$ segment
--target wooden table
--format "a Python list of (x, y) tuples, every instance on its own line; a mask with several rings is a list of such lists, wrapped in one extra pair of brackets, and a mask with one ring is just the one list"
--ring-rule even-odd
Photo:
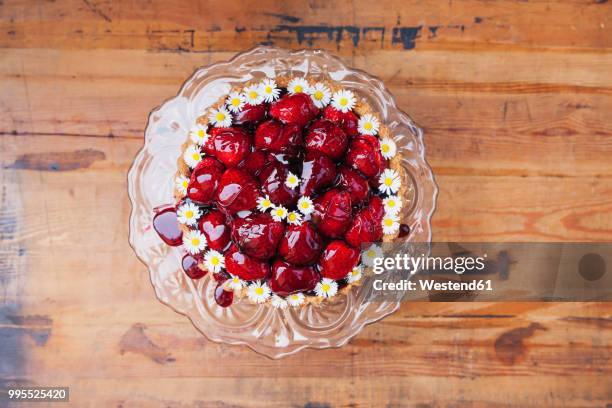
[(275, 362), (246, 349), (207, 342), (186, 319), (157, 302), (144, 267), (127, 244), (128, 204), (125, 173), (142, 143), (147, 112), (177, 92), (182, 82), (199, 66), (226, 59), (259, 43), (289, 48), (321, 47), (383, 79), (404, 110), (426, 129), (427, 152), (441, 190), (433, 223), (435, 240), (504, 241), (612, 241), (612, 3), (604, 1), (402, 1), (398, 0), (281, 2), (276, 0), (200, 2), (81, 0), (0, 1), (0, 134), (2, 193), (0, 209), (0, 384), (69, 385), (74, 406), (233, 407), (480, 406), (604, 406), (612, 402), (612, 305), (604, 303), (406, 303), (395, 315), (367, 328), (341, 349), (306, 352)]

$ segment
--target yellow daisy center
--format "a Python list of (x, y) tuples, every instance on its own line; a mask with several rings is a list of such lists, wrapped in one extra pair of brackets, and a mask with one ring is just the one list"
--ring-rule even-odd
[(276, 215), (282, 217), (284, 215), (284, 211), (281, 209), (277, 209), (276, 211)]
[(294, 295), (296, 294), (292, 295), (291, 294), (291, 299), (296, 301), (300, 299), (299, 298), (298, 295)]
[(295, 221), (297, 218), (296, 214), (292, 213), (290, 213), (288, 217), (290, 221)]
[(386, 144), (385, 143), (382, 147), (382, 149), (384, 153), (388, 153), (390, 151), (390, 147)]
[(220, 261), (218, 257), (212, 257), (211, 260), (211, 264), (214, 266), (218, 266), (220, 263)]
[(240, 99), (238, 98), (234, 98), (231, 100), (231, 104), (234, 106), (239, 106), (240, 104)]
[(303, 92), (303, 87), (300, 85), (296, 85), (294, 88), (294, 92), (297, 93), (299, 93)]
[(192, 156), (193, 160), (198, 161), (200, 160), (200, 154), (198, 152), (194, 152)]
[(250, 90), (249, 95), (251, 99), (256, 99), (258, 95), (256, 91), (251, 91)]
[(309, 203), (307, 202), (302, 202), (301, 207), (304, 209), (308, 209), (309, 207)]
[(264, 291), (262, 287), (258, 287), (256, 288), (255, 289), (255, 293), (258, 295), (263, 295)]
[(188, 210), (185, 212), (185, 216), (188, 218), (192, 218), (194, 215), (193, 211), (192, 210)]
[(326, 293), (327, 292), (330, 290), (330, 285), (326, 283), (322, 285), (322, 291)]
[(387, 186), (391, 186), (392, 184), (392, 179), (389, 177), (387, 177), (384, 182), (385, 185)]
[(324, 95), (322, 91), (315, 91), (314, 95), (313, 95), (315, 99), (320, 100), (322, 99)]
[(199, 246), (200, 241), (199, 238), (192, 238), (191, 240), (191, 244), (195, 247)]
[(189, 181), (187, 180), (183, 180), (182, 183), (181, 183), (184, 188), (187, 188), (189, 183)]
[(197, 136), (200, 138), (204, 138), (206, 134), (204, 130), (203, 129), (199, 129), (197, 133)]
[(353, 269), (351, 273), (353, 277), (354, 276), (356, 276), (360, 273), (359, 272), (357, 269)]
[(263, 201), (262, 206), (265, 207), (269, 207), (271, 204), (270, 200), (267, 200), (267, 199)]
[(348, 99), (346, 97), (342, 97), (344, 98), (341, 98), (339, 102), (341, 106), (346, 106), (348, 103)]
[(395, 207), (396, 204), (395, 201), (391, 200), (389, 200), (387, 204), (389, 208), (390, 206), (391, 208)]
[(216, 119), (219, 121), (223, 121), (225, 118), (225, 114), (221, 112), (219, 112), (218, 114), (217, 112)]
[(384, 220), (385, 226), (390, 227), (393, 225), (393, 221), (390, 219), (388, 218)]
[(296, 177), (292, 176), (290, 176), (289, 179), (289, 183), (291, 183), (292, 184), (297, 182), (297, 181)]
[(370, 257), (374, 257), (376, 254), (377, 253), (373, 250), (369, 250), (367, 253), (368, 256)]
[(272, 87), (268, 86), (265, 87), (265, 92), (269, 94), (272, 93)]
[(367, 130), (371, 130), (373, 127), (371, 122), (367, 122), (364, 124), (364, 128)]

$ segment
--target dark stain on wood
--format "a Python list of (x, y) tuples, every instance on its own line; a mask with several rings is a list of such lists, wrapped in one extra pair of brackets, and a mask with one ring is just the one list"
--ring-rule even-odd
[(85, 149), (69, 152), (30, 153), (18, 156), (13, 164), (5, 168), (44, 171), (70, 171), (90, 167), (94, 162), (105, 160), (106, 156), (104, 152), (92, 149)]
[(600, 317), (578, 316), (570, 316), (560, 319), (567, 322), (583, 324), (596, 326), (601, 329), (612, 329), (612, 318), (608, 317)]
[(401, 43), (405, 50), (410, 50), (415, 48), (416, 39), (420, 37), (422, 26), (416, 26), (414, 27), (394, 27), (392, 33), (392, 44)]
[(328, 403), (312, 402), (308, 402), (303, 405), (303, 408), (331, 408), (332, 406), (332, 405)]
[(274, 13), (270, 13), (266, 12), (267, 13), (263, 13), (264, 15), (278, 18), (283, 21), (285, 22), (292, 23), (299, 23), (301, 20), (301, 18), (285, 14)]
[(143, 355), (149, 358), (159, 364), (165, 364), (176, 361), (175, 360), (168, 351), (152, 342), (145, 333), (146, 325), (139, 323), (135, 323), (122, 337), (119, 344), (120, 350), (120, 355), (129, 352)]
[(97, 6), (97, 5), (90, 1), (86, 0), (82, 0), (88, 8), (89, 9), (96, 15), (108, 22), (112, 22), (112, 19), (105, 13), (100, 10)]
[(475, 16), (474, 18), (474, 22), (475, 24), (479, 24), (482, 23), (483, 19), (483, 18), (479, 16)]
[(537, 330), (547, 330), (544, 326), (538, 323), (531, 323), (529, 326), (517, 328), (507, 331), (498, 337), (494, 344), (495, 352), (498, 359), (503, 363), (508, 365), (512, 365), (521, 360), (527, 354), (527, 349), (524, 343), (524, 340), (534, 335)]
[(20, 315), (8, 314), (4, 317), (11, 323), (4, 327), (0, 328), (0, 337), (8, 332), (12, 332), (17, 333), (22, 336), (26, 335), (33, 340), (37, 346), (44, 346), (51, 335), (51, 328), (53, 321), (49, 316), (33, 315)]
[(295, 35), (297, 41), (300, 45), (305, 43), (309, 46), (313, 46), (317, 42), (322, 39), (327, 39), (327, 41), (334, 41), (338, 47), (339, 47), (344, 37), (344, 33), (347, 33), (351, 38), (352, 42), (355, 47), (359, 44), (361, 28), (354, 26), (336, 26), (320, 25), (316, 26), (292, 25), (280, 25), (271, 31), (274, 33), (283, 32), (287, 32)]

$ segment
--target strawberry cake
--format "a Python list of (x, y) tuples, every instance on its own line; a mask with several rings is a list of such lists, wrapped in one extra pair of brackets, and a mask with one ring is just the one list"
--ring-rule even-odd
[(174, 182), (175, 206), (156, 211), (152, 225), (166, 244), (183, 247), (182, 269), (189, 278), (196, 280), (210, 274), (217, 283), (213, 298), (220, 307), (227, 307), (239, 300), (282, 308), (324, 303), (359, 284), (373, 258), (381, 253), (378, 243), (407, 235), (410, 228), (401, 222), (402, 197), (406, 197), (406, 173), (401, 165), (397, 146), (381, 118), (358, 94), (327, 78), (277, 76), (247, 83), (219, 97), (218, 101), (199, 117), (186, 135)]

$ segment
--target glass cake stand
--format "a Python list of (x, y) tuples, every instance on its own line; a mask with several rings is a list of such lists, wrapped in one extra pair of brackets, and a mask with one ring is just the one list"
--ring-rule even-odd
[(168, 100), (150, 113), (145, 133), (144, 145), (135, 158), (128, 174), (128, 186), (132, 209), (130, 217), (129, 242), (139, 259), (147, 266), (156, 295), (160, 301), (188, 317), (203, 334), (212, 341), (236, 345), (245, 345), (271, 358), (280, 358), (297, 352), (307, 347), (316, 348), (338, 347), (344, 345), (366, 325), (381, 319), (399, 309), (399, 300), (368, 301), (367, 284), (352, 289), (348, 294), (337, 296), (322, 306), (307, 305), (283, 310), (251, 303), (246, 300), (236, 302), (227, 308), (218, 307), (213, 295), (216, 284), (209, 274), (197, 281), (189, 279), (181, 269), (182, 248), (166, 246), (152, 228), (153, 208), (173, 203), (173, 184), (177, 160), (189, 129), (197, 117), (233, 87), (249, 81), (282, 75), (302, 75), (327, 76), (366, 100), (379, 115), (394, 137), (410, 187), (403, 200), (406, 204), (401, 215), (402, 221), (411, 227), (411, 233), (403, 239), (406, 244), (431, 241), (431, 217), (435, 207), (437, 191), (431, 168), (426, 161), (422, 130), (404, 113), (398, 109), (393, 98), (380, 80), (344, 65), (339, 59), (319, 50), (292, 51), (268, 47), (258, 47), (239, 54), (229, 61), (198, 69), (183, 85), (178, 95)]

